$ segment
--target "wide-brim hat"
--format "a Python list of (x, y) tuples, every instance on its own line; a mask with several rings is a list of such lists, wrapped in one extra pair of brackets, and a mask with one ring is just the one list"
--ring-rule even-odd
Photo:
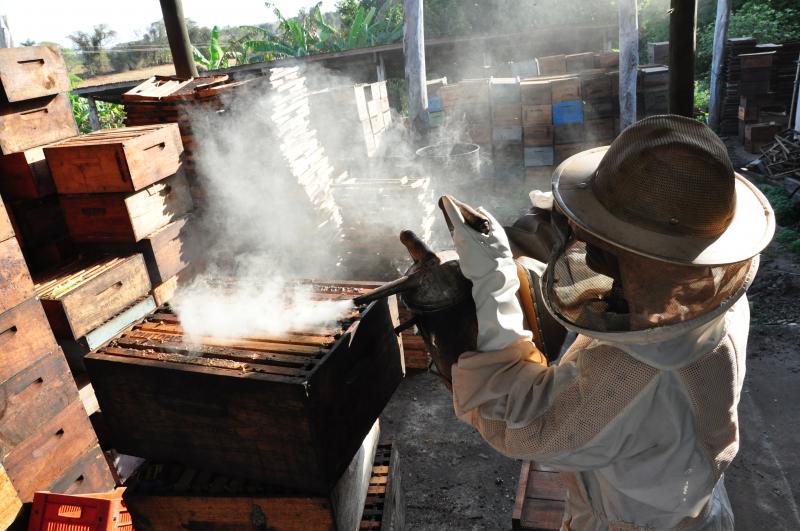
[(723, 265), (744, 261), (758, 254), (768, 245), (775, 231), (774, 214), (768, 201), (754, 185), (733, 170), (725, 145), (707, 126), (689, 118), (671, 115), (647, 117), (629, 127), (609, 146), (584, 151), (565, 160), (555, 171), (553, 177), (553, 194), (558, 207), (577, 225), (591, 234), (620, 248), (655, 259), (685, 265)]

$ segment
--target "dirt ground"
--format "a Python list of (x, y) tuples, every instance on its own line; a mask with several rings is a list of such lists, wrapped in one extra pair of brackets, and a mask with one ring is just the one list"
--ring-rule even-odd
[[(737, 530), (800, 530), (800, 352), (800, 260), (774, 241), (762, 256), (760, 271), (749, 293), (752, 321), (748, 348), (745, 384), (739, 408), (740, 426), (740, 452), (726, 474), (726, 484), (735, 513)], [(382, 415), (382, 437), (395, 443), (401, 454), (406, 505), (406, 528), (416, 530), (510, 530), (512, 510), (521, 463), (504, 457), (492, 450), (473, 429), (455, 418), (449, 393), (436, 376), (426, 373), (409, 373)], [(742, 154), (736, 153), (735, 162), (741, 163)]]

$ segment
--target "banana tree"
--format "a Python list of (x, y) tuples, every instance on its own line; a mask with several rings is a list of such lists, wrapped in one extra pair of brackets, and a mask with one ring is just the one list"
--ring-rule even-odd
[(199, 49), (193, 46), (193, 55), (195, 63), (206, 70), (214, 70), (230, 66), (228, 54), (224, 52), (219, 42), (220, 38), (220, 31), (218, 26), (214, 26), (211, 32), (208, 48), (208, 54), (207, 58)]

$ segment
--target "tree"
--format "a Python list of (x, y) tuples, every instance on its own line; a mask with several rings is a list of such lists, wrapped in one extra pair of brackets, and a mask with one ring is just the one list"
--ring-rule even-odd
[(19, 43), (24, 47), (28, 47), (35, 46), (36, 44), (36, 42), (30, 39), (29, 39)]
[(94, 27), (91, 33), (80, 31), (67, 36), (76, 46), (82, 56), (82, 61), (87, 73), (91, 75), (107, 72), (111, 70), (111, 65), (107, 54), (104, 45), (116, 35), (115, 31), (110, 29), (106, 24), (101, 24)]

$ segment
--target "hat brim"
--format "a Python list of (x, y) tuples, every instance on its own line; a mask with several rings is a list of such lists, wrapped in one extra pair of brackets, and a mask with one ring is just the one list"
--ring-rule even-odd
[(768, 201), (761, 192), (741, 175), (735, 174), (735, 211), (733, 219), (723, 234), (711, 239), (666, 234), (637, 226), (620, 219), (605, 208), (594, 193), (591, 183), (600, 162), (608, 149), (607, 146), (578, 153), (563, 162), (553, 174), (553, 186), (554, 198), (562, 211), (579, 226), (591, 234), (616, 246), (647, 257), (678, 264), (711, 266), (730, 264), (749, 259), (761, 252), (769, 243), (774, 235), (775, 225), (774, 215)]

